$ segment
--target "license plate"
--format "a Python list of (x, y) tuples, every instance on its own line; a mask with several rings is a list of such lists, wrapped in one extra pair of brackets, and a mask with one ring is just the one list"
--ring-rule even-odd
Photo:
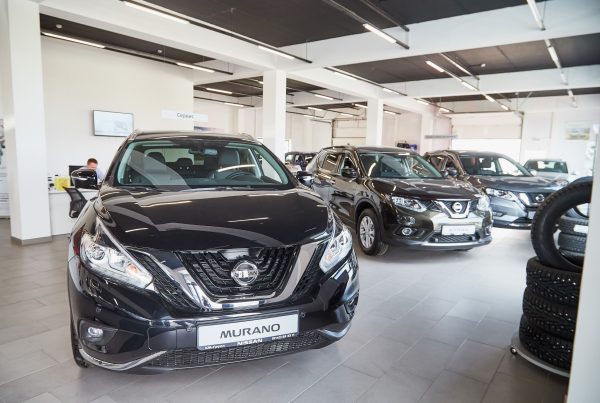
[(248, 345), (292, 337), (298, 334), (298, 313), (287, 315), (246, 321), (230, 322), (219, 324), (200, 326), (197, 329), (197, 341), (198, 349), (203, 350), (209, 350), (227, 347)]
[(442, 226), (442, 235), (471, 235), (475, 233), (475, 225), (446, 225)]

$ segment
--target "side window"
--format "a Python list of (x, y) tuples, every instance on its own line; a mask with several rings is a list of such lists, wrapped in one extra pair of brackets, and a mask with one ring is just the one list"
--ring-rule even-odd
[(454, 168), (455, 169), (458, 171), (458, 169), (457, 165), (452, 158), (448, 157), (446, 159), (442, 169)]
[(444, 168), (444, 157), (439, 155), (431, 155), (433, 156), (429, 156), (428, 160), (435, 168), (439, 170), (443, 170)]
[(335, 154), (331, 153), (326, 155), (326, 156), (321, 163), (320, 166), (323, 170), (331, 172), (335, 172), (337, 168), (338, 158), (339, 160), (339, 154)]
[(341, 162), (339, 166), (338, 172), (340, 172), (344, 169), (348, 168), (353, 169), (356, 171), (357, 169), (352, 159), (351, 159), (350, 155), (345, 153), (341, 157)]

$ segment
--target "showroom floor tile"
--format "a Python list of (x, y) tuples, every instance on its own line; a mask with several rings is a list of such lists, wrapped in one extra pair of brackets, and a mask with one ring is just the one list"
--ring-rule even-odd
[(300, 401), (315, 402), (521, 402), (557, 403), (563, 401), (568, 381), (550, 375), (507, 352), (511, 336), (518, 327), (525, 276), (525, 261), (533, 254), (528, 232), (495, 229), (493, 245), (465, 252), (414, 252), (393, 248), (383, 257), (367, 257), (359, 252), (361, 293), (358, 311), (351, 330), (343, 340), (322, 350), (313, 350), (276, 358), (226, 366), (181, 371), (148, 376), (113, 373), (97, 369), (81, 370), (72, 363), (68, 335), (68, 304), (66, 292), (66, 238), (59, 238), (51, 243), (21, 247), (10, 244), (9, 221), (0, 220), (0, 387), (0, 402), (88, 402), (103, 403), (148, 401), (197, 402), (243, 401), (278, 402)]

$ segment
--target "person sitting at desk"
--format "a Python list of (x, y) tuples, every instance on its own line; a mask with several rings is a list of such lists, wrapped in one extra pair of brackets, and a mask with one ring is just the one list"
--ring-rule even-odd
[(97, 182), (99, 183), (103, 182), (105, 177), (104, 173), (98, 166), (98, 161), (94, 158), (89, 158), (87, 161), (86, 168), (95, 170), (96, 172), (97, 178)]

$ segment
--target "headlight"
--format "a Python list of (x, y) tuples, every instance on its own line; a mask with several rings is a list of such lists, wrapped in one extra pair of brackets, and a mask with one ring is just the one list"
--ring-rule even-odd
[(482, 211), (488, 211), (490, 208), (490, 200), (488, 196), (486, 195), (482, 195), (478, 200), (477, 206), (477, 210)]
[(514, 201), (518, 200), (516, 196), (513, 192), (509, 191), (491, 188), (486, 188), (485, 190), (486, 194), (492, 196), (501, 198)]
[(329, 242), (320, 262), (320, 267), (325, 274), (329, 271), (344, 258), (348, 255), (352, 248), (352, 237), (350, 232), (346, 226), (340, 224), (342, 229), (338, 233), (334, 233), (330, 241)]
[(411, 210), (419, 212), (422, 212), (426, 210), (426, 208), (419, 200), (408, 198), (396, 196), (392, 196), (391, 199), (394, 205)]
[(139, 288), (145, 288), (152, 282), (153, 278), (144, 268), (135, 263), (127, 256), (113, 247), (108, 246), (100, 239), (95, 239), (88, 233), (84, 233), (81, 238), (80, 249), (80, 256), (87, 268), (101, 276), (108, 278)]

